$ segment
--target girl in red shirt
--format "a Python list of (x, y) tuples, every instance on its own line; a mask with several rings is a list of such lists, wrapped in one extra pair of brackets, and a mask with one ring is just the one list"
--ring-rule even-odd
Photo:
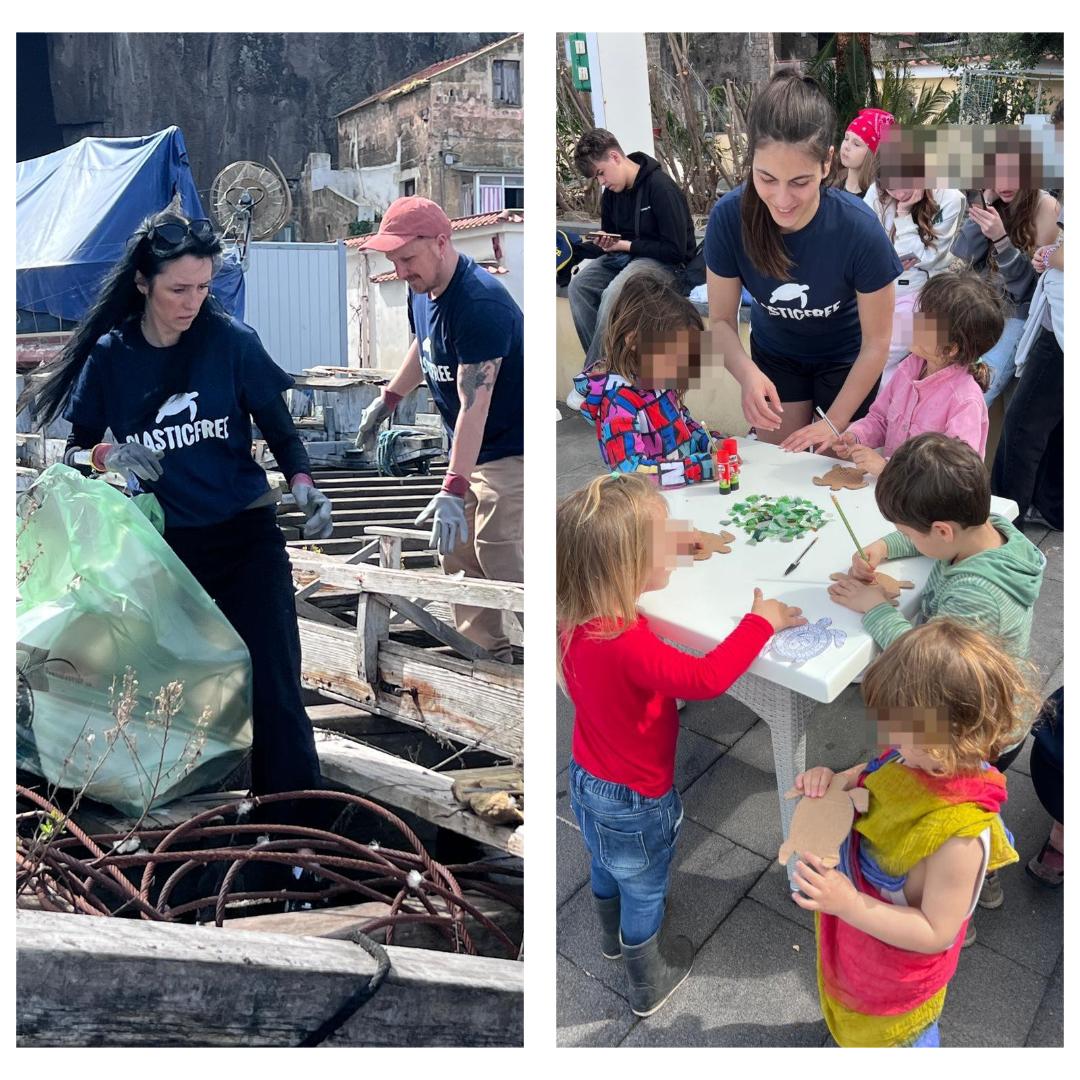
[(660, 640), (635, 608), (641, 593), (665, 587), (678, 560), (691, 554), (695, 537), (687, 524), (668, 520), (667, 505), (659, 491), (642, 477), (618, 473), (598, 478), (562, 501), (557, 510), (557, 606), (562, 682), (576, 709), (569, 773), (571, 804), (591, 858), (592, 888), (601, 925), (604, 956), (625, 959), (632, 1011), (644, 1017), (657, 1010), (689, 973), (694, 949), (687, 938), (663, 933), (664, 913), (674, 847), (682, 820), (682, 804), (673, 783), (678, 721), (675, 698), (702, 700), (723, 694), (747, 669), (775, 631), (805, 623), (800, 610), (755, 593), (752, 608), (730, 635), (706, 656), (689, 655)]

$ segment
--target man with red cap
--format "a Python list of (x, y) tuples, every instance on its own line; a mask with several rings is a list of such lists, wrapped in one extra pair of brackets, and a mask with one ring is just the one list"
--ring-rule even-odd
[[(362, 415), (356, 445), (371, 452), (379, 425), (404, 397), (425, 381), (450, 437), (450, 464), (441, 490), (417, 518), (417, 523), (432, 521), (431, 545), (439, 550), (445, 572), (492, 580), (523, 581), (523, 314), (499, 280), (453, 247), (450, 220), (437, 204), (420, 196), (398, 198), (388, 209), (377, 232), (363, 246), (386, 254), (400, 279), (409, 284), (411, 309), (416, 335), (395, 377)], [(455, 621), (459, 631), (503, 661), (511, 662), (512, 654), (500, 611), (454, 604)]]

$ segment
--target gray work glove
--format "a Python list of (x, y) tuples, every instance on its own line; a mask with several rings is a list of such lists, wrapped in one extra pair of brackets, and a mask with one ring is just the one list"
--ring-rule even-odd
[(369, 455), (373, 452), (378, 426), (393, 413), (393, 409), (380, 394), (362, 413), (360, 425), (355, 442), (356, 448)]
[(302, 482), (294, 485), (292, 491), (297, 505), (305, 515), (304, 538), (311, 540), (329, 538), (332, 532), (332, 504), (326, 495), (310, 484)]
[(441, 490), (428, 504), (416, 519), (415, 524), (419, 525), (428, 520), (433, 520), (430, 543), (444, 557), (452, 552), (457, 545), (468, 540), (469, 536), (464, 504), (464, 498)]
[(107, 450), (99, 454), (98, 458), (106, 471), (125, 475), (133, 473), (142, 480), (155, 481), (161, 477), (162, 469), (160, 461), (165, 452), (151, 450), (138, 441), (111, 445)]

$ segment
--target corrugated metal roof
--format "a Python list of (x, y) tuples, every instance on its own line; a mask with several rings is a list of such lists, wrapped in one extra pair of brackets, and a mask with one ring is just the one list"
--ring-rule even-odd
[(505, 45), (516, 38), (521, 38), (522, 34), (514, 34), (475, 50), (438, 62), (412, 74), (388, 87), (373, 94), (354, 105), (336, 114), (335, 119), (380, 100), (385, 101), (400, 94), (411, 92), (426, 84), (432, 78), (458, 65), (473, 59), (489, 51)]
[[(508, 223), (518, 224), (523, 223), (524, 209), (516, 209), (473, 215), (451, 219), (452, 234), (476, 228)], [(367, 242), (374, 233), (367, 236), (351, 238), (345, 241), (346, 248), (361, 249), (366, 247)]]

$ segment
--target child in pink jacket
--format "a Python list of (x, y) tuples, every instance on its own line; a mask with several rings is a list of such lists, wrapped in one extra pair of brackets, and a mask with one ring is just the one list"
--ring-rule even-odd
[(912, 352), (899, 364), (892, 379), (879, 392), (867, 415), (847, 427), (840, 441), (833, 446), (836, 454), (876, 477), (897, 448), (909, 439), (931, 431), (965, 440), (980, 456), (984, 456), (988, 429), (988, 415), (983, 396), (991, 375), (980, 359), (999, 339), (1005, 326), (1000, 302), (985, 280), (970, 271), (945, 272), (928, 281), (919, 295), (913, 322)]

